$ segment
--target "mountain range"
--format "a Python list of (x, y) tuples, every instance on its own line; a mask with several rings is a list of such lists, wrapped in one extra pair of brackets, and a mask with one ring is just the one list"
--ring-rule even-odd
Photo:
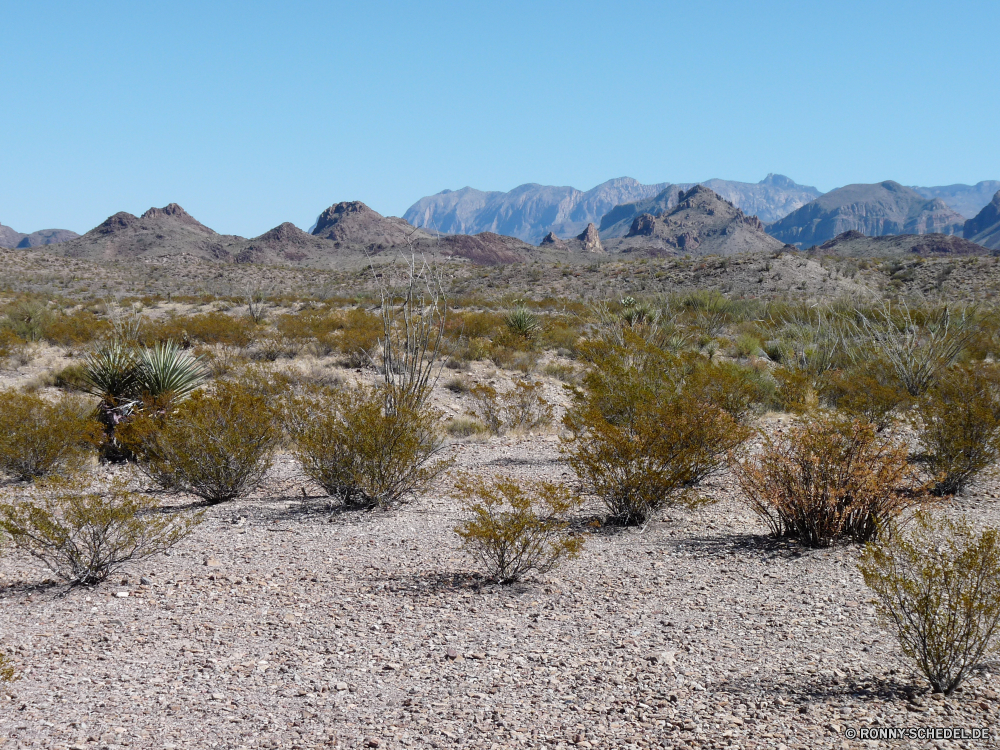
[[(661, 183), (645, 185), (632, 178), (623, 177), (603, 183), (585, 192), (574, 188), (526, 184), (507, 192), (485, 192), (468, 187), (455, 191), (448, 190), (418, 200), (402, 216), (412, 225), (447, 234), (489, 231), (511, 235), (536, 245), (549, 231), (560, 237), (579, 234), (590, 222), (602, 226), (603, 217), (618, 206), (654, 200), (662, 194), (673, 195), (690, 189), (695, 183)], [(716, 179), (702, 183), (749, 214), (757, 215), (764, 221), (772, 221), (822, 195), (816, 188), (798, 185), (787, 177), (771, 174), (759, 183), (746, 183)], [(632, 217), (644, 211), (635, 211), (628, 217), (628, 224)], [(618, 234), (607, 236), (625, 236), (626, 227)]]

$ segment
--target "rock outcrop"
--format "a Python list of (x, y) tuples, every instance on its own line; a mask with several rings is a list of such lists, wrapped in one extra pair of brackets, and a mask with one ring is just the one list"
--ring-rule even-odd
[(938, 198), (950, 207), (966, 218), (975, 217), (990, 201), (995, 193), (1000, 191), (1000, 181), (994, 180), (980, 181), (974, 185), (956, 184), (945, 186), (925, 187), (913, 186), (912, 189), (927, 199)]
[(991, 249), (1000, 249), (1000, 190), (994, 196), (991, 202), (982, 209), (976, 216), (965, 223), (963, 233), (965, 238)]
[(965, 219), (938, 198), (927, 199), (911, 189), (892, 181), (882, 183), (849, 185), (832, 191), (791, 213), (782, 219), (768, 226), (768, 232), (782, 242), (804, 248), (821, 244), (849, 230), (855, 230), (869, 237), (890, 235), (939, 233), (948, 235), (961, 234)]
[(605, 240), (605, 248), (609, 251), (625, 253), (636, 252), (659, 255), (728, 255), (779, 250), (783, 245), (767, 234), (762, 223), (756, 216), (749, 216), (709, 188), (698, 185), (678, 196), (679, 201), (672, 209), (658, 216), (647, 213), (636, 215), (625, 238)]
[(834, 255), (842, 257), (869, 258), (880, 258), (917, 255), (925, 257), (978, 256), (994, 254), (989, 250), (981, 245), (958, 236), (935, 233), (919, 235), (890, 235), (878, 237), (868, 237), (855, 230), (850, 230), (820, 245), (810, 248), (810, 252), (820, 255)]
[(597, 228), (593, 223), (589, 223), (586, 228), (576, 239), (582, 243), (584, 252), (597, 253), (604, 252), (600, 237)]

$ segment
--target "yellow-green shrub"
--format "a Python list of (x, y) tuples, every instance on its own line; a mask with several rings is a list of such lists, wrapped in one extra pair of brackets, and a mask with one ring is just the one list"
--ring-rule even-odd
[(931, 386), (918, 401), (914, 422), (920, 441), (926, 452), (925, 459), (930, 472), (937, 478), (936, 494), (961, 493), (976, 476), (995, 463), (1000, 456), (1000, 373), (994, 365), (981, 364), (950, 369)]
[(490, 482), (464, 475), (455, 486), (462, 498), (462, 509), (471, 516), (455, 528), (465, 550), (477, 558), (487, 570), (487, 574), (498, 583), (505, 584), (517, 582), (530, 572), (545, 573), (555, 568), (564, 558), (578, 556), (584, 544), (583, 536), (568, 534), (568, 515), (581, 504), (566, 487), (550, 482), (529, 483), (522, 485), (506, 478)]
[(715, 400), (719, 394), (713, 394), (698, 377), (686, 386), (680, 360), (626, 331), (626, 346), (606, 344), (586, 347), (586, 355), (593, 365), (584, 378), (585, 390), (575, 392), (575, 403), (563, 420), (572, 435), (564, 443), (564, 449), (586, 492), (600, 497), (615, 520), (622, 523), (642, 523), (661, 508), (676, 504), (698, 504), (693, 486), (723, 467), (727, 453), (743, 443), (750, 430)]
[(25, 489), (7, 490), (0, 505), (0, 527), (11, 539), (14, 545), (40, 560), (61, 579), (74, 584), (93, 584), (101, 582), (130, 561), (143, 558), (170, 548), (193, 530), (202, 516), (159, 512), (158, 503), (154, 498), (129, 491), (125, 478), (117, 478), (106, 488), (78, 489), (86, 480), (80, 476), (69, 480), (42, 482)]
[(541, 395), (544, 385), (541, 381), (528, 381), (518, 378), (507, 391), (501, 393), (490, 384), (479, 384), (469, 389), (474, 405), (470, 414), (478, 419), (493, 434), (498, 435), (509, 430), (530, 430), (552, 423), (553, 409)]
[(262, 483), (272, 463), (273, 454), (281, 439), (277, 407), (266, 393), (239, 382), (219, 381), (211, 391), (198, 391), (178, 406), (165, 411), (148, 408), (121, 426), (119, 432), (122, 442), (137, 455), (139, 467), (165, 489), (192, 493), (213, 504), (228, 501), (252, 491)]
[(1000, 627), (1000, 531), (989, 527), (978, 533), (968, 521), (934, 520), (929, 514), (919, 513), (906, 533), (893, 533), (887, 541), (867, 546), (859, 565), (866, 584), (875, 595), (878, 609), (883, 620), (894, 632), (906, 656), (913, 660), (929, 681), (934, 692), (950, 695), (970, 672), (987, 654), (998, 650), (997, 632)]
[(102, 427), (88, 415), (93, 409), (79, 398), (67, 397), (51, 402), (36, 395), (7, 390), (0, 392), (0, 470), (20, 480), (28, 480), (54, 472), (72, 470), (80, 464), (89, 449), (96, 447), (102, 439)]
[[(443, 445), (437, 426), (440, 414), (424, 405), (415, 405), (408, 399), (388, 399), (384, 390), (360, 386), (352, 389), (316, 388), (294, 398), (289, 405), (285, 420), (294, 443), (293, 452), (305, 472), (341, 505), (357, 508), (389, 507), (427, 490), (451, 463), (436, 457)], [(386, 409), (387, 402), (395, 404), (394, 408)]]

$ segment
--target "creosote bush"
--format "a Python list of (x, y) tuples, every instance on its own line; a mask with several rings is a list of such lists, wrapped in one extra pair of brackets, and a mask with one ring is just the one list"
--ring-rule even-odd
[(924, 458), (931, 473), (938, 478), (933, 492), (940, 495), (961, 493), (980, 473), (1000, 459), (1000, 374), (994, 365), (981, 365), (951, 368), (919, 399), (913, 422), (926, 453)]
[(422, 404), (415, 404), (405, 396), (386, 397), (385, 388), (360, 387), (343, 389), (315, 388), (293, 398), (286, 411), (286, 424), (294, 444), (293, 452), (307, 475), (321, 486), (338, 503), (349, 508), (384, 508), (392, 506), (427, 490), (450, 465), (449, 461), (436, 458), (444, 443), (438, 432), (439, 413)]
[(501, 393), (490, 384), (480, 384), (469, 389), (473, 400), (473, 408), (470, 414), (475, 417), (495, 436), (507, 431), (530, 430), (550, 424), (553, 416), (553, 408), (542, 396), (543, 385), (541, 381), (529, 381), (517, 378), (510, 389)]
[(71, 479), (45, 480), (27, 488), (10, 489), (4, 493), (0, 511), (0, 527), (11, 539), (14, 545), (40, 560), (60, 579), (72, 584), (97, 584), (122, 568), (126, 563), (164, 551), (185, 537), (201, 519), (201, 514), (161, 513), (154, 498), (129, 491), (126, 478), (115, 478), (107, 488), (79, 489), (85, 478), (76, 477)]
[(730, 462), (747, 504), (776, 537), (792, 537), (811, 547), (828, 547), (838, 540), (871, 541), (899, 513), (922, 499), (924, 491), (908, 461), (908, 449), (903, 442), (879, 433), (873, 425), (819, 412), (795, 427), (785, 439), (774, 440), (762, 434), (763, 446), (760, 451), (738, 460), (733, 456)]
[(52, 402), (33, 394), (10, 391), (0, 391), (0, 470), (19, 480), (26, 481), (54, 472), (70, 471), (78, 467), (88, 450), (97, 446), (101, 439), (101, 426), (89, 417), (87, 404), (78, 398), (68, 397)]
[(490, 482), (465, 475), (455, 484), (462, 499), (462, 509), (471, 516), (454, 529), (461, 538), (463, 547), (485, 567), (488, 575), (498, 583), (507, 584), (517, 582), (530, 572), (545, 573), (556, 567), (564, 558), (578, 556), (584, 544), (583, 536), (568, 533), (568, 515), (581, 504), (566, 487), (550, 482), (520, 484), (507, 478)]
[(9, 657), (2, 653), (0, 653), (0, 683), (7, 683), (15, 681), (18, 677), (13, 664)]
[(241, 382), (218, 381), (210, 391), (198, 391), (180, 405), (160, 408), (152, 404), (120, 428), (122, 442), (136, 455), (138, 466), (165, 489), (192, 493), (213, 504), (231, 500), (254, 490), (260, 485), (272, 464), (273, 454), (281, 439), (278, 410), (270, 393)]
[[(585, 491), (601, 498), (615, 521), (626, 524), (643, 523), (661, 508), (679, 504), (693, 507), (703, 502), (695, 493), (695, 485), (724, 466), (727, 453), (741, 444), (751, 432), (741, 419), (749, 414), (749, 404), (740, 383), (734, 392), (728, 379), (716, 384), (684, 367), (681, 359), (625, 331), (626, 346), (604, 342), (583, 349), (593, 366), (584, 377), (585, 390), (574, 391), (575, 403), (563, 420), (571, 435), (562, 446)], [(693, 376), (686, 383), (685, 374)]]
[(866, 584), (875, 595), (878, 609), (883, 620), (895, 633), (906, 656), (913, 660), (930, 683), (933, 691), (950, 695), (985, 655), (998, 650), (997, 632), (1000, 625), (1000, 532), (995, 528), (988, 528), (978, 534), (968, 521), (935, 520), (927, 513), (918, 513), (908, 533), (893, 533), (891, 542), (867, 545), (859, 566)]

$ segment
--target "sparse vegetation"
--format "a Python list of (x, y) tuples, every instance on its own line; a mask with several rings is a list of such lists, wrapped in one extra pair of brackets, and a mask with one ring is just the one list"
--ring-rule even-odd
[(951, 695), (986, 655), (998, 649), (997, 633), (1000, 626), (1000, 532), (993, 527), (977, 532), (969, 522), (935, 519), (927, 513), (919, 513), (907, 532), (893, 533), (888, 541), (868, 545), (861, 559), (860, 567), (865, 583), (874, 594), (882, 619), (897, 637), (904, 654), (916, 664), (935, 692)]
[(489, 576), (498, 583), (507, 584), (519, 581), (530, 572), (544, 573), (554, 569), (564, 558), (578, 556), (584, 544), (583, 536), (568, 533), (568, 514), (580, 505), (567, 488), (550, 482), (533, 483), (522, 486), (511, 480), (486, 481), (464, 475), (456, 485), (462, 499), (462, 508), (470, 517), (454, 529), (462, 540), (463, 547), (485, 567)]
[(786, 438), (775, 439), (763, 434), (761, 451), (730, 462), (748, 506), (767, 526), (774, 536), (794, 538), (811, 547), (829, 546), (842, 539), (864, 542), (876, 538), (899, 513), (920, 501), (923, 489), (909, 463), (907, 445), (889, 436), (880, 435), (872, 425), (828, 414), (817, 414), (792, 429)]
[(101, 426), (90, 418), (88, 406), (78, 398), (64, 397), (57, 401), (51, 402), (37, 395), (12, 391), (0, 391), (0, 470), (18, 480), (27, 481), (55, 472), (72, 471), (80, 467), (88, 449), (93, 449), (100, 442)]
[(159, 513), (156, 499), (130, 491), (126, 478), (117, 478), (107, 487), (85, 488), (88, 480), (78, 477), (73, 480), (49, 480), (26, 488), (6, 489), (0, 507), (0, 527), (16, 546), (43, 562), (57, 577), (69, 583), (90, 585), (100, 583), (128, 563), (169, 549), (192, 531), (201, 518), (199, 514)]

